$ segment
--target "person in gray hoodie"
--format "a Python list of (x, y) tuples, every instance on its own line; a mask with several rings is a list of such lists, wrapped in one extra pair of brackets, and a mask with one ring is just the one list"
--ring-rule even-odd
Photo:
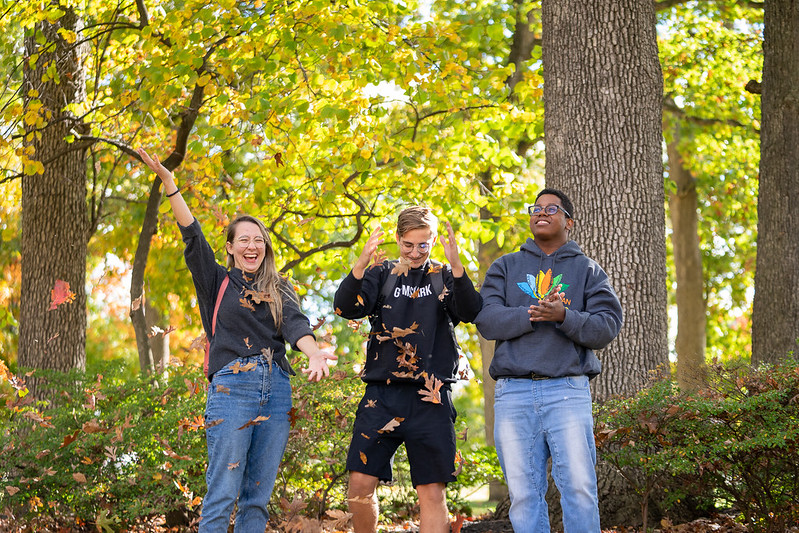
[(568, 235), (575, 222), (573, 205), (564, 193), (555, 189), (544, 189), (537, 196), (535, 205), (528, 207), (533, 238), (526, 241), (519, 251), (502, 256), (491, 265), (481, 287), (483, 306), (475, 321), (479, 332), (486, 338), (496, 341), (494, 357), (488, 373), (495, 379), (495, 444), (511, 498), (510, 517), (515, 533), (550, 532), (549, 515), (545, 497), (547, 490), (547, 460), (552, 457), (552, 475), (560, 492), (565, 533), (600, 532), (596, 475), (595, 471), (596, 455), (589, 381), (601, 372), (601, 364), (594, 351), (606, 347), (619, 333), (623, 320), (620, 302), (604, 270), (584, 253)]

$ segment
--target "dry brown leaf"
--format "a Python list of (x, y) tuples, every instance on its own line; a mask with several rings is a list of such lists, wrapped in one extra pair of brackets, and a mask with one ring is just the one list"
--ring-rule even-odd
[(73, 479), (79, 483), (85, 483), (88, 481), (87, 480), (84, 474), (76, 472), (72, 474)]
[(368, 504), (372, 504), (373, 502), (372, 498), (368, 497), (349, 497), (346, 501), (353, 503)]
[(86, 434), (100, 433), (104, 431), (96, 419), (93, 419), (83, 424), (82, 429)]
[(364, 301), (360, 294), (356, 296), (356, 298), (358, 305), (363, 306), (364, 306)]
[(271, 417), (267, 416), (268, 417), (261, 416), (257, 416), (257, 417), (249, 421), (239, 428), (237, 429), (241, 430), (254, 425), (260, 425), (260, 422), (268, 420)]
[(249, 341), (249, 337), (243, 339), (246, 346), (248, 350), (252, 348), (252, 346)]
[(19, 492), (20, 489), (18, 487), (10, 486), (5, 486), (5, 489), (9, 496), (12, 496)]
[[(262, 348), (261, 350), (261, 354), (266, 358), (268, 367), (271, 372), (271, 367), (273, 359), (274, 354), (274, 350), (271, 348)], [(255, 362), (251, 364), (255, 365)]]
[(244, 298), (240, 298), (239, 301), (241, 306), (254, 312), (256, 310), (255, 309), (252, 303), (248, 300)]
[(377, 403), (377, 400), (373, 399), (367, 399), (367, 402), (365, 406), (367, 408), (372, 408), (376, 407)]
[(425, 401), (437, 404), (441, 404), (441, 399), (439, 390), (443, 384), (441, 381), (436, 378), (423, 373), (425, 384), (424, 388), (417, 392), (422, 396), (422, 401)]
[(359, 452), (360, 459), (365, 466), (367, 463), (367, 458), (364, 452)]
[(398, 276), (408, 275), (407, 274), (410, 268), (410, 263), (400, 258), (395, 264), (391, 271), (391, 274), (395, 274)]
[(326, 320), (325, 317), (320, 317), (316, 323), (317, 324), (312, 325), (312, 330), (314, 331), (318, 330), (321, 326), (325, 324)]
[(232, 470), (239, 467), (240, 463), (240, 461), (238, 461), (234, 463), (228, 463), (228, 469), (231, 470)]
[(431, 263), (428, 268), (427, 273), (430, 274), (441, 272), (443, 265), (444, 264), (433, 264)]
[(227, 394), (229, 395), (230, 393), (230, 388), (220, 384), (219, 383), (216, 387), (216, 392)]
[(405, 418), (399, 417), (395, 417), (383, 426), (377, 433), (386, 433), (391, 432), (403, 422)]
[(370, 437), (364, 433), (360, 433), (360, 435), (364, 438), (368, 440), (371, 440), (371, 437)]
[(257, 304), (264, 302), (272, 302), (272, 297), (267, 292), (263, 291), (257, 291), (246, 289), (243, 293), (245, 297), (249, 298)]
[(225, 420), (223, 419), (217, 419), (207, 422), (205, 425), (206, 429), (208, 429), (220, 424)]
[(248, 363), (244, 365), (237, 361), (231, 368), (232, 374), (237, 374), (240, 372), (245, 372), (253, 370), (257, 365), (257, 363), (253, 362)]
[(450, 293), (449, 289), (446, 287), (445, 286), (442, 290), (442, 292), (438, 295), (438, 299), (443, 302), (447, 294), (448, 295)]

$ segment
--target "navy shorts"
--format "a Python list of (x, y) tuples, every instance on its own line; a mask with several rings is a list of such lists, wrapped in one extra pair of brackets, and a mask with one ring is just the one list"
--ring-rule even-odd
[(358, 406), (346, 465), (348, 470), (366, 474), (387, 482), (392, 481), (392, 467), (394, 454), (401, 443), (405, 443), (413, 486), (454, 481), (456, 446), (454, 424), (457, 414), (452, 404), (451, 391), (442, 387), (440, 391), (441, 404), (423, 401), (417, 385), (400, 383), (396, 384), (367, 384), (366, 391)]

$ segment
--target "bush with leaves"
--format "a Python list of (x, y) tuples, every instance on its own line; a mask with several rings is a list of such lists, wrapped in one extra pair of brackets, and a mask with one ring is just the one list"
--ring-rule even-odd
[(672, 502), (689, 495), (709, 502), (732, 506), (740, 513), (740, 518), (755, 531), (777, 532), (799, 523), (799, 364), (793, 360), (779, 365), (754, 368), (743, 364), (726, 366), (715, 364), (708, 366), (707, 385), (694, 395), (683, 394), (669, 381), (659, 382), (630, 399), (612, 400), (597, 408), (596, 438), (602, 457), (616, 467), (642, 497), (643, 516), (646, 523), (646, 502), (653, 488), (660, 486), (680, 487), (672, 493)]
[(110, 362), (99, 375), (74, 371), (66, 373), (36, 371), (36, 377), (48, 391), (49, 401), (34, 402), (25, 395), (5, 392), (0, 445), (7, 460), (2, 481), (2, 505), (12, 510), (16, 516), (32, 521), (72, 521), (76, 524), (107, 522), (117, 524), (131, 522), (140, 517), (163, 513), (172, 509), (197, 509), (204, 491), (205, 443), (203, 427), (204, 379), (198, 372), (175, 368), (168, 379), (160, 378), (122, 379), (114, 364)]

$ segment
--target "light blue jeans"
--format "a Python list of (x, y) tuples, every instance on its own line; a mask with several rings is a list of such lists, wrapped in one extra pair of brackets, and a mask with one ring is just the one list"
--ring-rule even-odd
[(550, 533), (548, 507), (545, 498), (547, 490), (547, 460), (552, 457), (552, 476), (560, 492), (565, 533), (600, 533), (596, 474), (595, 470), (596, 454), (593, 430), (592, 405), (588, 378), (583, 375), (542, 380), (500, 378), (495, 385), (495, 441), (498, 455), (508, 486), (511, 500), (510, 517), (515, 533)]
[[(215, 373), (209, 386), (205, 415), (208, 458), (206, 477), (208, 491), (203, 501), (202, 516), (199, 527), (199, 533), (227, 533), (231, 513), (238, 497), (238, 508), (235, 521), (235, 531), (239, 533), (264, 532), (269, 516), (267, 509), (281, 460), (287, 444), (290, 427), (289, 414), (292, 405), (289, 375), (273, 362), (270, 368), (263, 355), (237, 359)], [(251, 362), (257, 364), (249, 371), (238, 370)]]

